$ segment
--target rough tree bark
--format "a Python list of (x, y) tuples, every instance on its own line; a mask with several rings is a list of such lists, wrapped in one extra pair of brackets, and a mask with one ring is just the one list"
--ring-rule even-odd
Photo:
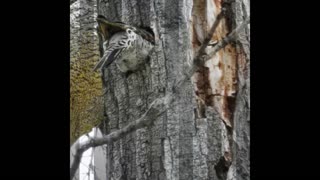
[(92, 127), (96, 126), (104, 119), (103, 114), (103, 108), (102, 85), (100, 74), (92, 72), (92, 68), (99, 59), (99, 41), (95, 27), (97, 24), (96, 20), (97, 14), (97, 1), (77, 0), (70, 5), (70, 50), (70, 101), (70, 122), (71, 126), (70, 135), (70, 141), (72, 143), (83, 134), (91, 131)]
[[(107, 152), (107, 179), (153, 179), (168, 180), (179, 179), (183, 180), (194, 179), (240, 180), (250, 179), (249, 149), (250, 145), (250, 84), (249, 67), (250, 51), (249, 26), (238, 37), (239, 41), (228, 45), (219, 51), (212, 57), (183, 85), (182, 89), (168, 109), (156, 119), (153, 125), (135, 131), (108, 145)], [(156, 38), (156, 46), (149, 63), (145, 65), (145, 68), (125, 78), (113, 64), (105, 70), (105, 81), (107, 91), (104, 96), (106, 121), (102, 127), (106, 134), (119, 130), (143, 115), (154, 100), (165, 96), (173, 91), (179, 77), (183, 76), (192, 65), (192, 60), (197, 53), (222, 7), (226, 9), (224, 15), (211, 40), (220, 40), (232, 30), (241, 24), (249, 14), (250, 2), (246, 0), (226, 0), (222, 2), (218, 0), (121, 0), (102, 0), (98, 2), (98, 13), (113, 21), (120, 21), (137, 26), (145, 26), (153, 28)]]

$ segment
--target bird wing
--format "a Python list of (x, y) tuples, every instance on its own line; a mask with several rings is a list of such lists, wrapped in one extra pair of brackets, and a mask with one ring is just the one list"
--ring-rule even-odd
[(96, 71), (98, 69), (103, 69), (103, 68), (108, 66), (120, 55), (124, 48), (119, 48), (115, 49), (107, 49), (106, 53), (105, 54), (96, 65), (93, 70), (94, 71)]
[(104, 51), (104, 55), (103, 56), (94, 68), (93, 71), (95, 71), (98, 69), (102, 69), (105, 67), (109, 66), (112, 62), (118, 58), (123, 51), (124, 50), (127, 48), (127, 45), (124, 38), (126, 37), (126, 32), (120, 32), (111, 37), (109, 41), (108, 45)]

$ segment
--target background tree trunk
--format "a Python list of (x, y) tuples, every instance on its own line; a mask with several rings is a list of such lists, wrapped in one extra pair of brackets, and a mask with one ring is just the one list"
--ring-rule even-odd
[[(167, 111), (156, 120), (154, 125), (149, 127), (140, 129), (107, 146), (107, 179), (135, 179), (144, 180), (154, 179), (167, 180), (179, 179), (183, 180), (194, 179), (214, 179), (218, 180), (245, 179), (250, 179), (249, 149), (250, 145), (250, 92), (249, 59), (250, 51), (249, 26), (239, 37), (237, 43), (228, 45), (208, 61), (188, 82), (183, 85), (183, 91), (176, 97), (174, 102)], [(220, 40), (240, 24), (249, 14), (250, 2), (246, 0), (232, 1), (204, 0), (97, 0), (97, 12), (112, 21), (121, 21), (128, 24), (138, 26), (151, 27), (155, 34), (156, 41), (155, 50), (151, 55), (151, 59), (145, 68), (125, 78), (113, 63), (105, 71), (105, 82), (107, 91), (104, 97), (104, 103), (106, 120), (101, 127), (106, 135), (121, 128), (137, 119), (145, 112), (152, 101), (171, 92), (177, 80), (187, 69), (191, 68), (193, 58), (214, 22), (222, 7), (226, 8), (225, 18), (221, 21), (212, 40)]]
[(97, 4), (96, 0), (92, 1), (84, 0), (79, 0), (72, 2), (71, 0), (70, 11), (70, 56), (70, 119), (71, 128), (70, 131), (70, 140), (71, 144), (82, 135), (91, 131), (93, 127), (99, 124), (104, 119), (103, 112), (103, 97), (101, 96), (102, 92), (102, 81), (99, 73), (93, 73), (92, 68), (99, 59), (99, 41), (95, 27), (97, 24), (96, 20), (97, 14)]

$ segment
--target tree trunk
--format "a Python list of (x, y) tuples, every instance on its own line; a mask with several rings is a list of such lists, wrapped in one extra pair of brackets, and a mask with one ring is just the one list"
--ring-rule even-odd
[[(184, 84), (182, 93), (177, 96), (167, 112), (155, 121), (153, 126), (141, 129), (108, 146), (107, 153), (107, 179), (179, 179), (183, 180), (192, 179), (249, 179), (249, 147), (250, 143), (249, 132), (249, 36), (247, 29), (241, 40), (243, 46), (236, 44), (227, 46), (208, 61), (205, 66), (193, 76), (192, 80)], [(139, 118), (147, 109), (149, 104), (157, 98), (162, 97), (171, 91), (177, 80), (187, 69), (191, 68), (192, 59), (203, 41), (221, 8), (221, 1), (205, 0), (179, 0), (175, 1), (153, 0), (138, 0), (122, 1), (111, 0), (107, 1), (100, 1), (98, 5), (98, 13), (113, 21), (120, 21), (136, 26), (151, 27), (155, 34), (156, 40), (155, 51), (151, 56), (150, 63), (145, 65), (145, 69), (135, 73), (126, 78), (119, 72), (114, 64), (105, 70), (105, 80), (107, 91), (105, 95), (105, 107), (107, 118), (106, 134), (118, 129)], [(249, 1), (237, 1), (224, 4), (227, 9), (225, 18), (220, 24), (212, 39), (219, 40), (242, 22), (249, 11)]]
[[(245, 180), (250, 179), (249, 149), (250, 145), (250, 72), (249, 62), (250, 51), (249, 26), (238, 36), (238, 40), (222, 49), (211, 58), (181, 87), (182, 91), (177, 95), (167, 111), (158, 118), (153, 125), (138, 130), (107, 146), (106, 179), (173, 180), (205, 179), (224, 180)], [(134, 26), (151, 27), (154, 31), (156, 43), (149, 62), (144, 68), (126, 77), (119, 71), (114, 63), (104, 70), (106, 89), (104, 97), (104, 105), (106, 120), (101, 127), (106, 135), (123, 127), (137, 119), (147, 110), (151, 102), (173, 91), (179, 77), (192, 67), (192, 61), (220, 12), (222, 7), (226, 9), (225, 14), (211, 40), (220, 40), (242, 23), (249, 14), (250, 0), (223, 0), (217, 0), (97, 0), (97, 12), (112, 21), (120, 21)]]

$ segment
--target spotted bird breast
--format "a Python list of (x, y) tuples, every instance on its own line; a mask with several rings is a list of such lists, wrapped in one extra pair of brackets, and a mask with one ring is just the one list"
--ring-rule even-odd
[(145, 40), (140, 36), (138, 34), (135, 40), (132, 44), (132, 46), (127, 47), (125, 51), (123, 51), (121, 55), (116, 62), (116, 64), (121, 72), (125, 73), (125, 72), (137, 70), (141, 65), (145, 63), (148, 56), (150, 52), (153, 48), (153, 45), (148, 41)]

